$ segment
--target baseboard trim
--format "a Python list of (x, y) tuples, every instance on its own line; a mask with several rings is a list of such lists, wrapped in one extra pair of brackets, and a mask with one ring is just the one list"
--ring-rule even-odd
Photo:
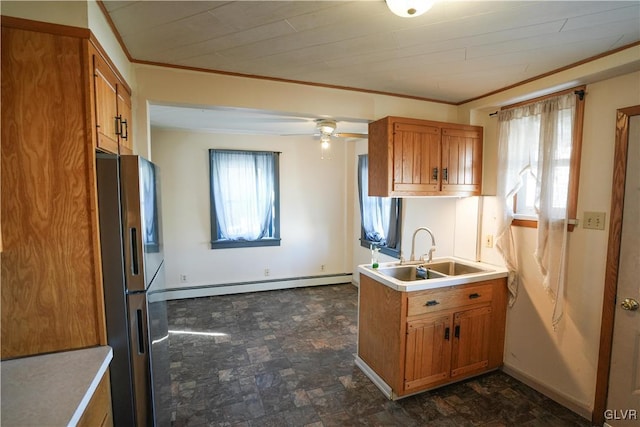
[(153, 301), (182, 299), (213, 296), (254, 292), (286, 289), (302, 287), (338, 284), (352, 283), (352, 275), (351, 273), (329, 275), (301, 277), (237, 283), (216, 284), (178, 288), (169, 288), (162, 290), (158, 290), (149, 295), (149, 299)]
[(503, 372), (511, 376), (542, 394), (567, 408), (577, 414), (590, 421), (592, 416), (592, 408), (590, 408), (561, 392), (553, 389), (541, 383), (536, 379), (525, 373), (513, 367), (506, 365), (502, 367)]
[(356, 355), (355, 360), (355, 365), (359, 367), (362, 371), (379, 389), (388, 399), (394, 399), (394, 394), (391, 387), (371, 368), (360, 357)]

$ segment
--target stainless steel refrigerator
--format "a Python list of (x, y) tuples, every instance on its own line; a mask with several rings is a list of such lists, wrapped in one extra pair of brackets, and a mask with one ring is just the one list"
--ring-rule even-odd
[(96, 153), (96, 168), (101, 252), (107, 333), (108, 344), (113, 348), (114, 355), (110, 368), (114, 426), (170, 426), (170, 388), (168, 342), (168, 326), (165, 301), (160, 297), (164, 284), (164, 266), (159, 195), (159, 170), (154, 164), (139, 156), (127, 155), (120, 156)]

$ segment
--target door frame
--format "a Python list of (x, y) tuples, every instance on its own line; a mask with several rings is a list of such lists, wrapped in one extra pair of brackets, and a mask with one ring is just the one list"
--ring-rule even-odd
[(596, 426), (602, 426), (605, 421), (604, 416), (607, 401), (615, 314), (622, 226), (629, 138), (629, 123), (630, 117), (640, 115), (640, 105), (617, 109), (614, 163), (608, 244), (604, 288), (599, 353), (597, 369), (595, 397), (592, 415), (592, 424)]

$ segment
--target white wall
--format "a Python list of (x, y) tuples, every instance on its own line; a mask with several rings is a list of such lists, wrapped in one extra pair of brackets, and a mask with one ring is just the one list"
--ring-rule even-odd
[(0, 11), (3, 15), (38, 21), (84, 28), (88, 28), (87, 2), (81, 1), (10, 1), (4, 0), (0, 2)]
[[(172, 288), (234, 283), (347, 273), (351, 273), (351, 246), (346, 238), (350, 226), (345, 219), (348, 189), (345, 174), (345, 165), (348, 142), (333, 142), (331, 160), (320, 160), (320, 142), (312, 137), (293, 137), (249, 135), (229, 135), (153, 129), (152, 134), (154, 161), (161, 169), (162, 205), (167, 287)], [(210, 249), (210, 212), (208, 148), (280, 151), (280, 201), (281, 247)], [(188, 275), (186, 283), (180, 283), (180, 274)], [(270, 269), (269, 277), (265, 277), (264, 269)]]
[[(505, 366), (512, 372), (558, 398), (564, 403), (588, 418), (593, 406), (598, 355), (608, 233), (613, 166), (616, 109), (640, 104), (640, 71), (629, 74), (587, 85), (584, 124), (584, 131), (578, 203), (578, 219), (583, 216), (584, 211), (598, 211), (607, 213), (607, 227), (604, 231), (586, 230), (579, 225), (569, 236), (568, 282), (566, 288), (565, 314), (556, 331), (551, 326), (552, 303), (542, 288), (542, 280), (533, 257), (536, 239), (536, 229), (514, 227), (522, 283), (515, 305), (508, 311), (505, 354)], [(482, 235), (495, 234), (497, 226), (496, 222), (495, 197), (486, 197), (484, 202)], [(482, 247), (482, 260), (489, 262), (499, 262), (500, 257), (495, 250)], [(498, 144), (495, 140), (488, 140), (488, 144)]]

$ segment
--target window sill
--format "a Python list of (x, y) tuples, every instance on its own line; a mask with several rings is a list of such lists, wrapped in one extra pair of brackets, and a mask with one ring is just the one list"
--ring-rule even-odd
[(511, 225), (514, 226), (518, 226), (532, 228), (537, 228), (538, 224), (538, 223), (537, 219), (523, 218), (514, 218)]
[(265, 239), (253, 241), (242, 240), (236, 241), (223, 240), (219, 241), (211, 241), (211, 249), (219, 249), (242, 248), (255, 247), (276, 246), (280, 246), (281, 239), (277, 238), (271, 239)]
[(361, 239), (360, 238), (361, 246), (365, 248), (370, 249), (370, 245), (374, 245), (374, 246), (379, 248), (380, 249), (380, 253), (389, 256), (399, 259), (400, 259), (400, 251), (399, 249), (389, 248), (385, 246), (378, 246), (378, 243)]
[[(514, 217), (511, 224), (513, 226), (525, 227), (530, 228), (538, 228), (538, 219), (533, 219), (529, 217)], [(574, 229), (577, 225), (577, 220), (569, 220), (570, 222), (567, 227), (567, 230), (570, 232), (574, 231)]]

